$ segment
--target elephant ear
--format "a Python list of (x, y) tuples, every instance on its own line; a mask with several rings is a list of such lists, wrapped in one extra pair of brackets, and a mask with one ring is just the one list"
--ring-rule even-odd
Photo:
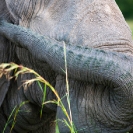
[[(3, 63), (7, 62), (6, 63), (13, 61), (12, 56), (13, 51), (12, 51), (11, 47), (11, 43), (5, 38), (1, 36), (0, 37), (0, 64)], [(0, 73), (0, 106), (1, 106), (6, 95), (10, 84), (10, 82), (6, 77), (5, 75), (2, 75), (1, 71)]]
[[(12, 45), (10, 41), (5, 38), (1, 36), (0, 37), (0, 64), (2, 63), (17, 62), (18, 62), (17, 58), (15, 54), (15, 47), (13, 46)], [(11, 81), (8, 79), (7, 78), (4, 74), (2, 74), (1, 70), (0, 72), (0, 106), (1, 106), (6, 95), (9, 88), (10, 84)]]
[[(10, 41), (4, 37), (0, 35), (0, 64), (3, 63), (14, 62), (15, 60), (14, 56), (15, 52), (14, 51), (15, 47), (13, 46), (12, 45)], [(6, 77), (4, 74), (1, 78), (0, 76), (0, 106), (1, 106), (6, 95), (7, 94), (10, 83), (10, 82)], [(7, 21), (13, 23), (15, 22), (13, 21), (15, 21), (13, 17), (10, 13), (7, 7), (6, 2), (5, 0), (1, 0), (0, 3), (1, 1), (0, 6), (0, 18), (2, 18)]]
[[(0, 64), (2, 63), (6, 63), (14, 61), (13, 58), (14, 53), (13, 51), (13, 47), (11, 47), (11, 42), (5, 38), (1, 36), (0, 37)], [(0, 106), (1, 106), (8, 90), (10, 83), (10, 82), (6, 77), (5, 75), (1, 75), (2, 73), (0, 72)]]
[(10, 84), (10, 83), (9, 79), (8, 81), (5, 75), (3, 75), (0, 79), (0, 106), (1, 106), (6, 95)]

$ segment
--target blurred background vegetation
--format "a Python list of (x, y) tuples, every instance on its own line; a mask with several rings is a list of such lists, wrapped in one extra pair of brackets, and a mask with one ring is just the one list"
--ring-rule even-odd
[(129, 19), (133, 19), (133, 0), (116, 0), (116, 1), (122, 12), (125, 18)]
[(133, 37), (133, 0), (116, 0), (116, 1), (124, 16), (132, 31), (132, 39)]

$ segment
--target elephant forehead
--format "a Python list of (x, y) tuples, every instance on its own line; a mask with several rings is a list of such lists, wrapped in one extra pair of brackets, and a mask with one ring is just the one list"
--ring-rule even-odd
[(103, 2), (102, 2), (99, 0), (76, 0), (78, 1), (72, 0), (68, 0), (64, 1), (60, 0), (5, 0), (8, 8), (10, 12), (14, 17), (18, 19), (22, 19), (24, 21), (29, 21), (30, 23), (31, 18), (33, 18), (37, 16), (43, 16), (44, 13), (44, 17), (48, 11), (50, 14), (51, 12), (50, 17), (51, 17), (55, 19), (61, 19), (61, 17), (65, 15), (67, 21), (67, 14), (68, 16), (71, 14), (75, 15), (78, 17), (79, 17), (83, 16), (86, 11), (91, 13), (92, 12), (96, 10), (105, 10), (109, 12), (110, 11), (111, 13), (110, 7), (106, 5), (106, 7), (105, 9), (101, 6), (107, 4), (109, 5), (113, 2), (110, 0), (106, 0)]
[[(109, 3), (107, 0), (103, 2), (97, 1), (90, 2), (90, 3), (84, 0), (83, 3), (75, 2), (75, 4), (72, 4), (73, 2), (68, 3), (64, 3), (64, 9), (52, 6), (48, 7), (47, 10), (38, 13), (36, 17), (30, 21), (30, 29), (34, 30), (34, 31), (46, 36), (48, 36), (55, 39), (59, 41), (64, 41), (68, 43), (79, 45), (85, 45), (91, 47), (98, 47), (106, 43), (106, 46), (109, 45), (110, 41), (114, 41), (122, 39), (123, 40), (127, 40), (131, 42), (131, 34), (130, 30), (123, 17), (119, 9), (114, 1)], [(71, 5), (71, 8), (69, 8), (70, 6)]]

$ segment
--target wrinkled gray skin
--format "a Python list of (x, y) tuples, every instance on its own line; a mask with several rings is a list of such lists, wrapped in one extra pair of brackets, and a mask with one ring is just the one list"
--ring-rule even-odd
[[(71, 108), (74, 123), (79, 133), (124, 133), (131, 130), (133, 126), (133, 56), (133, 45), (130, 30), (114, 0), (63, 0), (0, 0), (1, 3), (0, 8), (0, 16), (10, 23), (3, 21), (0, 22), (0, 51), (0, 62), (10, 62), (12, 61), (33, 69), (40, 74), (55, 87), (61, 98), (66, 94), (65, 90), (66, 86), (65, 79), (65, 74), (62, 69), (65, 69), (64, 64), (64, 44), (66, 44), (66, 56), (67, 62), (70, 92)], [(13, 133), (55, 133), (55, 119), (61, 119), (65, 118), (60, 108), (50, 104), (46, 105), (43, 110), (43, 116), (41, 120), (39, 115), (42, 99), (42, 92), (39, 88), (37, 83), (35, 83), (26, 89), (22, 87), (18, 89), (23, 80), (32, 78), (34, 76), (30, 74), (25, 74), (27, 75), (20, 76), (17, 81), (13, 80), (9, 82), (3, 76), (0, 81), (0, 102), (1, 106), (0, 111), (0, 131), (1, 133), (7, 119), (15, 106), (20, 104), (24, 101), (30, 100), (28, 101), (30, 102), (21, 107), (21, 110), (18, 115), (16, 124), (13, 130)], [(61, 133), (69, 133), (69, 129), (59, 122), (59, 128)], [(52, 100), (56, 98), (49, 89), (47, 91), (47, 100)], [(9, 133), (12, 124), (9, 124), (5, 133)], [(63, 98), (63, 102), (68, 111), (66, 98)], [(26, 28), (19, 27), (21, 26), (26, 27)], [(9, 24), (14, 23), (15, 25)]]

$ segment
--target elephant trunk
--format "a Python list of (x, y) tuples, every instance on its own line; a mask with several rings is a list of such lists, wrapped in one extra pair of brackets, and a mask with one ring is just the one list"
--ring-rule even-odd
[(0, 33), (13, 42), (18, 46), (27, 49), (33, 56), (42, 61), (46, 61), (52, 68), (53, 69), (59, 73), (65, 75), (65, 59), (64, 52), (66, 49), (66, 58), (67, 64), (68, 76), (76, 79), (86, 81), (92, 83), (101, 84), (106, 86), (110, 85), (116, 87), (120, 87), (131, 88), (131, 86), (133, 79), (133, 75), (132, 64), (133, 58), (130, 56), (115, 52), (107, 51), (91, 48), (87, 48), (82, 46), (78, 46), (68, 45), (65, 48), (63, 42), (59, 42), (53, 39), (43, 36), (34, 33), (28, 29), (22, 28), (22, 27), (7, 23), (8, 22), (1, 21), (0, 28)]

